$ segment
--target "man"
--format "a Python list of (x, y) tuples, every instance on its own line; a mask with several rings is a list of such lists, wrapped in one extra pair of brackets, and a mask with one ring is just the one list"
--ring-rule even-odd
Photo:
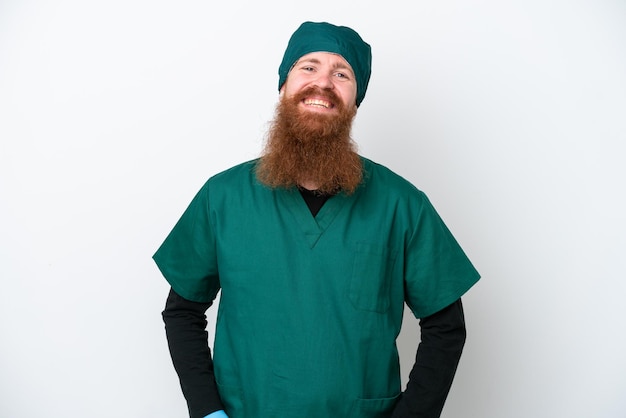
[[(305, 22), (293, 33), (279, 68), (279, 102), (262, 156), (209, 178), (153, 258), (172, 287), (163, 313), (170, 352), (192, 417), (269, 418), (357, 418), (439, 417), (448, 393), (466, 339), (461, 297), (480, 277), (423, 193), (386, 168), (358, 155), (350, 135), (353, 118), (365, 95), (371, 71), (371, 49), (353, 29), (324, 23)], [(419, 319), (422, 337), (406, 389), (402, 393), (396, 342), (400, 330), (405, 302)], [(205, 312), (221, 289), (213, 357), (207, 343)]]

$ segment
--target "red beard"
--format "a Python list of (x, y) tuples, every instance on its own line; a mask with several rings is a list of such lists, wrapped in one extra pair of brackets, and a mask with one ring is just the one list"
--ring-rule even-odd
[[(277, 106), (275, 117), (270, 127), (266, 145), (257, 167), (257, 176), (261, 182), (271, 187), (282, 187), (287, 188), (308, 183), (316, 184), (318, 193), (333, 194), (342, 191), (348, 194), (353, 193), (362, 180), (362, 168), (361, 161), (356, 151), (356, 145), (350, 136), (352, 122), (356, 114), (356, 107), (348, 109), (332, 90), (321, 90), (317, 88), (310, 88), (290, 98), (282, 96)], [(325, 97), (334, 104), (337, 111), (332, 114), (327, 114), (304, 110), (299, 107), (301, 100), (312, 95)]]

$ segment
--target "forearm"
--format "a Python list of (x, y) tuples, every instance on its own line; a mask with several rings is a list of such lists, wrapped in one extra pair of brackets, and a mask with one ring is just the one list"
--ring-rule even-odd
[(415, 363), (410, 373), (407, 386), (396, 406), (392, 418), (436, 418), (440, 416), (452, 384), (465, 342), (466, 332), (462, 306), (460, 298), (457, 302), (431, 316), (422, 319), (420, 323), (422, 340), (418, 347)]
[(204, 313), (211, 304), (202, 304), (186, 300), (171, 290), (167, 300), (165, 309), (162, 313), (171, 357), (175, 369), (179, 377), (181, 388), (186, 400), (191, 418), (201, 418), (213, 412), (223, 409), (214, 376), (211, 354), (207, 339), (208, 335), (206, 331), (206, 317)]

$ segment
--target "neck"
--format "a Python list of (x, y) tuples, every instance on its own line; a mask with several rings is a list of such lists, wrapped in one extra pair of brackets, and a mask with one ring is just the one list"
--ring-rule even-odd
[(299, 183), (299, 185), (300, 187), (311, 191), (317, 190), (319, 187), (320, 186), (316, 183), (311, 181), (303, 181)]

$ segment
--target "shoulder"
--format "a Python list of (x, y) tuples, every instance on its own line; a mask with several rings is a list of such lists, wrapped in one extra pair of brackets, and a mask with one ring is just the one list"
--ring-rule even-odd
[(258, 159), (254, 159), (238, 164), (211, 176), (204, 185), (204, 189), (210, 189), (213, 193), (221, 190), (226, 192), (239, 189), (243, 187), (256, 187), (257, 185), (255, 170)]
[(371, 189), (379, 194), (396, 195), (400, 197), (411, 197), (421, 199), (426, 199), (425, 193), (408, 180), (387, 167), (381, 164), (364, 157), (361, 157), (363, 163), (364, 175), (364, 183), (365, 189)]
[(214, 175), (209, 178), (209, 182), (217, 184), (224, 182), (239, 181), (255, 176), (255, 169), (258, 159), (254, 159), (236, 165), (230, 168), (218, 173)]
[(256, 159), (238, 164), (211, 176), (205, 182), (199, 190), (196, 198), (214, 199), (218, 196), (226, 195), (252, 187), (256, 187), (256, 178), (255, 173)]

